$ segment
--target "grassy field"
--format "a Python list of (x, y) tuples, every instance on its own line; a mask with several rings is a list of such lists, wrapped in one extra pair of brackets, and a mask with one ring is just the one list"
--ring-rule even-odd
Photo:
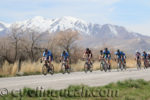
[[(6, 96), (0, 97), (0, 100), (150, 100), (150, 82), (145, 81), (141, 79), (139, 80), (131, 80), (119, 81), (116, 83), (111, 83), (105, 86), (99, 87), (91, 87), (83, 85), (75, 86), (70, 86), (66, 89), (64, 90), (83, 90), (83, 87), (86, 90), (91, 91), (89, 92), (83, 92), (83, 95), (60, 95), (62, 96), (58, 95), (46, 95), (47, 92), (41, 91), (43, 92), (40, 92), (40, 90), (37, 92), (36, 90), (25, 88), (22, 93), (22, 95), (16, 95), (16, 97), (15, 97), (10, 94)], [(96, 95), (96, 93), (98, 93), (93, 90), (100, 90), (103, 92), (99, 93), (102, 95)], [(45, 93), (45, 95), (33, 95), (34, 92), (32, 91), (36, 91), (36, 93), (40, 93), (42, 94)], [(55, 90), (55, 93), (59, 93), (63, 90)], [(111, 94), (111, 92), (109, 92), (108, 94), (108, 90), (114, 91), (118, 91), (116, 92), (112, 92), (115, 94)], [(30, 94), (29, 96), (29, 93), (32, 93), (32, 95)], [(107, 91), (107, 92), (104, 92), (104, 90)], [(47, 91), (51, 91), (53, 90), (49, 90)], [(94, 91), (94, 92), (90, 92), (92, 91)]]
[[(23, 62), (21, 66), (21, 70), (19, 74), (18, 73), (17, 71), (18, 67), (18, 62), (17, 62), (14, 64), (8, 64), (8, 62), (5, 62), (2, 68), (0, 68), (0, 77), (9, 77), (19, 75), (28, 75), (41, 74), (43, 64), (41, 63), (40, 62), (40, 61), (32, 63), (33, 62), (27, 61), (25, 62)], [(72, 71), (82, 71), (84, 67), (84, 63), (86, 62), (83, 61), (78, 61), (78, 63), (77, 64), (73, 64), (71, 65)], [(128, 59), (127, 62), (127, 67), (130, 68), (136, 67), (136, 61), (133, 59)], [(59, 63), (53, 62), (55, 73), (59, 73), (61, 68), (60, 66), (62, 65)], [(93, 65), (94, 69), (93, 67), (94, 70), (99, 70), (100, 68), (100, 63), (97, 61), (95, 61)], [(117, 64), (115, 61), (111, 61), (112, 68), (116, 68)]]

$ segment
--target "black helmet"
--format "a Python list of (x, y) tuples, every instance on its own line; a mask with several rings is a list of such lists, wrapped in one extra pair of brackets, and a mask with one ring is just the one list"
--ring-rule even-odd
[(105, 48), (105, 51), (108, 51), (108, 48)]
[(86, 51), (89, 51), (89, 48), (86, 48)]
[(67, 52), (64, 50), (63, 53), (64, 54)]
[(45, 49), (45, 52), (48, 52), (48, 49)]
[(120, 52), (119, 48), (117, 51), (118, 52)]
[(103, 50), (100, 50), (100, 54), (103, 54)]

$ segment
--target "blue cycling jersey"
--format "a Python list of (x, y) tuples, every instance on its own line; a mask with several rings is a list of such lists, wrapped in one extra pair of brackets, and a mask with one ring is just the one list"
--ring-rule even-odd
[(123, 59), (126, 59), (126, 55), (123, 51), (122, 54)]
[(43, 57), (46, 57), (46, 61), (47, 59), (48, 61), (50, 56), (52, 61), (53, 60), (53, 56), (51, 52), (51, 51), (46, 52), (48, 53), (44, 52), (43, 53)]
[(65, 58), (64, 59), (64, 60), (68, 60), (67, 59), (69, 56), (70, 55), (66, 52), (64, 55), (62, 52), (61, 57)]
[(110, 56), (110, 51), (105, 51), (104, 49), (103, 55), (104, 53), (104, 58), (110, 58), (108, 59), (112, 58)]
[(142, 56), (144, 57), (145, 60), (147, 58), (148, 54), (146, 52), (144, 55), (144, 52)]
[(125, 53), (120, 51), (121, 52), (116, 52), (115, 55), (117, 55), (118, 58), (122, 58), (125, 59), (126, 57)]
[(122, 54), (122, 52), (115, 52), (115, 55), (117, 55), (117, 58), (121, 58)]

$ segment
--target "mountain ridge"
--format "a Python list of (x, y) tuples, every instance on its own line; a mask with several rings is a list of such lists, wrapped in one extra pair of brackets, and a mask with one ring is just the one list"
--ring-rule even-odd
[(0, 22), (0, 36), (2, 33), (5, 34), (11, 29), (11, 27), (24, 30), (24, 31), (30, 29), (31, 29), (39, 33), (43, 33), (46, 32), (51, 33), (55, 33), (69, 29), (78, 31), (83, 37), (85, 36), (81, 44), (85, 45), (83, 46), (85, 47), (90, 46), (88, 47), (94, 48), (92, 47), (98, 48), (105, 44), (113, 46), (115, 48), (123, 48), (127, 49), (129, 48), (133, 48), (133, 50), (131, 49), (133, 51), (141, 49), (149, 49), (146, 45), (150, 46), (150, 37), (148, 36), (143, 35), (139, 33), (130, 31), (124, 27), (122, 26), (115, 25), (109, 24), (99, 25), (101, 24), (96, 24), (89, 22), (87, 22), (81, 19), (72, 17), (70, 16), (65, 16), (60, 18), (50, 19), (39, 16), (36, 16), (36, 17), (22, 21), (20, 21), (10, 24), (6, 24), (2, 22)]
[[(69, 29), (76, 30), (83, 34), (90, 35), (106, 34), (106, 33), (112, 36), (113, 37), (117, 36), (122, 31), (128, 33), (135, 33), (135, 37), (137, 35), (139, 35), (139, 32), (138, 34), (135, 32), (130, 32), (125, 28), (122, 26), (115, 25), (109, 24), (99, 25), (101, 24), (94, 24), (90, 22), (87, 22), (81, 19), (72, 17), (70, 16), (65, 16), (60, 18), (50, 19), (39, 16), (38, 16), (34, 17), (34, 18), (22, 21), (18, 21), (14, 23), (10, 24), (9, 23), (9, 27), (8, 26), (4, 28), (7, 28), (11, 27), (11, 26), (20, 27), (20, 28), (25, 30), (26, 28), (30, 28), (34, 30), (36, 30), (41, 32), (50, 31), (48, 32), (52, 33), (60, 31), (63, 31)], [(0, 22), (2, 24), (5, 26), (6, 26), (6, 25)]]

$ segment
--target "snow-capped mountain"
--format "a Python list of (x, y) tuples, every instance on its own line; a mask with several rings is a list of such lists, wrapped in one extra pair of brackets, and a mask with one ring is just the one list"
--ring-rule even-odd
[(69, 16), (60, 18), (52, 19), (48, 19), (38, 16), (36, 17), (35, 17), (32, 19), (27, 20), (19, 22), (16, 22), (11, 25), (18, 27), (16, 28), (19, 28), (25, 30), (29, 28), (36, 31), (40, 32), (44, 32), (49, 31), (51, 33), (53, 33), (66, 30), (69, 29), (76, 30), (82, 33), (89, 34), (90, 34), (89, 25), (88, 23), (82, 20), (76, 18), (70, 17)]
[(8, 30), (10, 26), (10, 24), (7, 24), (3, 22), (0, 22), (0, 36), (5, 35), (5, 34)]
[[(3, 32), (4, 35), (10, 29), (13, 27), (14, 28), (20, 29), (24, 31), (31, 29), (39, 33), (55, 33), (61, 31), (63, 31), (69, 29), (78, 31), (82, 36), (86, 36), (86, 39), (84, 39), (83, 43), (86, 47), (86, 44), (89, 44), (87, 45), (93, 47), (98, 47), (106, 43), (117, 48), (119, 47), (123, 48), (122, 46), (123, 43), (125, 48), (128, 48), (128, 44), (135, 48), (137, 48), (138, 45), (142, 45), (142, 47), (143, 47), (148, 44), (150, 44), (150, 37), (142, 35), (138, 33), (129, 31), (125, 27), (121, 26), (114, 25), (108, 24), (101, 25), (87, 22), (81, 19), (68, 16), (63, 17), (54, 19), (50, 19), (44, 18), (40, 16), (38, 16), (24, 21), (19, 21), (11, 24), (7, 24), (0, 22), (0, 36)], [(140, 41), (141, 42), (136, 42), (137, 40), (138, 38)], [(110, 44), (114, 43), (113, 44), (113, 45)], [(135, 46), (137, 47), (134, 47)]]
[(138, 37), (142, 36), (140, 34), (128, 31), (127, 29), (121, 26), (114, 25), (108, 24), (103, 25), (97, 24), (89, 23), (81, 19), (68, 16), (67, 16), (60, 18), (52, 19), (48, 19), (38, 16), (31, 19), (14, 23), (10, 25), (14, 27), (16, 27), (23, 30), (31, 29), (40, 32), (48, 32), (53, 33), (66, 30), (69, 29), (76, 30), (83, 35), (94, 36), (101, 38), (112, 38), (116, 37), (123, 38), (131, 38)]

